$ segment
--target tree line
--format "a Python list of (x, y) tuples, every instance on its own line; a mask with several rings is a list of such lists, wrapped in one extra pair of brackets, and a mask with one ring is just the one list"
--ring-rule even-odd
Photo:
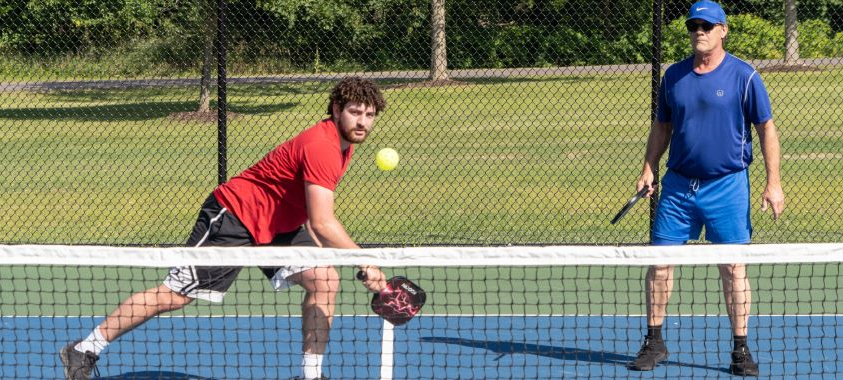
[[(567, 0), (229, 0), (227, 16), (228, 61), (231, 73), (265, 73), (345, 70), (431, 69), (431, 17), (437, 5), (444, 6), (444, 35), (447, 40), (447, 69), (617, 64), (650, 62), (652, 1)], [(200, 70), (216, 29), (215, 18), (216, 0), (0, 0), (0, 51), (4, 56), (49, 61), (76, 57), (118, 65), (128, 74), (159, 70), (194, 73)], [(726, 49), (743, 58), (782, 58), (785, 53), (785, 0), (738, 0), (721, 2), (729, 15), (731, 32)], [(806, 0), (798, 2), (798, 39), (801, 57), (843, 57), (843, 0)], [(664, 0), (663, 61), (674, 61), (690, 54), (683, 23), (690, 1)]]

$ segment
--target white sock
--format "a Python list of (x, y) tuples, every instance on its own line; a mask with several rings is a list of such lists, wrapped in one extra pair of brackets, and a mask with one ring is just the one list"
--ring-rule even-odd
[(104, 337), (100, 331), (99, 327), (96, 327), (87, 338), (82, 341), (74, 347), (78, 351), (83, 353), (88, 351), (92, 352), (97, 355), (104, 350), (109, 343)]
[(314, 354), (304, 353), (302, 360), (302, 374), (304, 380), (318, 380), (321, 376), (321, 370), (323, 355), (321, 354)]

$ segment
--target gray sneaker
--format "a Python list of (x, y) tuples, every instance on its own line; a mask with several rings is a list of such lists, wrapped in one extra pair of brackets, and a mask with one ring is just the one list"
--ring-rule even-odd
[(60, 351), (60, 356), (61, 360), (64, 365), (64, 373), (67, 380), (90, 380), (92, 371), (98, 377), (100, 376), (96, 366), (96, 362), (99, 357), (92, 352), (88, 351), (84, 353), (78, 351), (74, 348), (80, 341), (75, 341), (63, 347)]

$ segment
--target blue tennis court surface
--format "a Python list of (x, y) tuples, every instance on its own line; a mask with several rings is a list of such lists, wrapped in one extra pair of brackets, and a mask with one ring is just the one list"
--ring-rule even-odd
[[(577, 377), (628, 378), (729, 377), (731, 338), (728, 319), (724, 317), (669, 317), (665, 331), (670, 357), (668, 362), (651, 372), (630, 372), (624, 365), (635, 356), (641, 342), (643, 317), (635, 316), (423, 316), (394, 329), (394, 379), (552, 379)], [(299, 374), (300, 352), (299, 317), (170, 317), (156, 318), (123, 337), (104, 352), (98, 364), (102, 379), (286, 379)], [(751, 345), (763, 377), (794, 378), (840, 378), (843, 338), (843, 319), (839, 316), (758, 316), (751, 319)], [(2, 328), (0, 336), (0, 379), (49, 379), (62, 378), (57, 352), (64, 343), (87, 335), (101, 317), (0, 317)], [(335, 318), (331, 341), (323, 366), (325, 374), (332, 379), (379, 379), (381, 367), (382, 321), (374, 317), (343, 316)]]

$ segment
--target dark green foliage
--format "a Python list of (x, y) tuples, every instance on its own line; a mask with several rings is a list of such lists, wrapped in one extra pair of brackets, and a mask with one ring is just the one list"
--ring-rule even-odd
[[(125, 42), (135, 37), (152, 37), (157, 24), (164, 21), (161, 16), (164, 9), (179, 5), (165, 0), (90, 0), (84, 1), (62, 0), (1, 0), (0, 5), (0, 27), (2, 27), (2, 47), (23, 53), (45, 55), (79, 52), (98, 47), (102, 48)], [(175, 15), (190, 11), (190, 6), (171, 13)]]
[[(749, 14), (728, 16), (729, 26), (729, 34), (726, 41), (726, 48), (730, 53), (745, 59), (782, 59), (784, 55), (785, 43), (784, 25), (777, 23)], [(833, 33), (828, 23), (822, 20), (804, 20), (799, 23), (798, 27), (800, 47), (800, 57), (805, 58), (830, 57), (839, 57), (843, 51), (843, 33)], [(687, 57), (691, 54), (689, 38), (684, 25), (685, 17), (673, 21), (663, 29), (663, 60), (668, 62), (677, 61)]]
[[(347, 70), (370, 70), (427, 69), (430, 64), (430, 0), (231, 0), (228, 7), (228, 47), (230, 71), (245, 74)], [(0, 53), (8, 57), (20, 57), (46, 63), (73, 60), (109, 63), (108, 72), (129, 75), (169, 72), (196, 73), (202, 60), (205, 13), (217, 0), (182, 1), (178, 0), (0, 0)], [(650, 59), (652, 1), (566, 0), (447, 0), (446, 5), (448, 68), (455, 69), (647, 63)], [(727, 44), (730, 51), (745, 58), (781, 58), (783, 49), (784, 0), (737, 0), (723, 3), (729, 15), (731, 33)], [(803, 58), (839, 56), (843, 38), (843, 0), (799, 0), (800, 39)], [(691, 53), (682, 24), (690, 1), (664, 0), (664, 61), (676, 60)]]

